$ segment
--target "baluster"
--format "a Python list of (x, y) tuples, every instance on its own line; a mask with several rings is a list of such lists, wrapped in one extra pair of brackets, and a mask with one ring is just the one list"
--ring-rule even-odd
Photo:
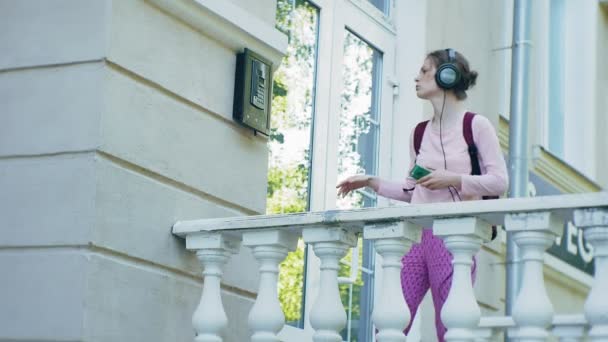
[(487, 328), (479, 328), (475, 331), (475, 335), (474, 342), (490, 342), (494, 335), (494, 329), (489, 327)]
[(400, 277), (400, 271), (402, 266), (401, 258), (410, 248), (413, 242), (419, 242), (421, 235), (421, 227), (408, 222), (394, 222), (381, 225), (368, 226), (364, 227), (364, 238), (374, 240), (375, 251), (382, 257), (382, 289), (378, 303), (374, 305), (372, 319), (378, 331), (376, 338), (378, 342), (405, 342), (406, 338), (403, 332), (411, 320), (410, 313), (402, 293)]
[(220, 233), (197, 233), (195, 234), (188, 234), (186, 238), (186, 248), (190, 250), (194, 250), (203, 267), (203, 288), (200, 302), (193, 315), (192, 322), (194, 329), (196, 333), (195, 342), (220, 342), (223, 340), (221, 336), (228, 323), (221, 297), (221, 286), (222, 268), (229, 259), (231, 255), (236, 253), (240, 246), (240, 241), (235, 238), (225, 236)]
[(316, 342), (341, 342), (342, 339), (339, 333), (346, 325), (346, 313), (342, 304), (339, 292), (337, 279), (339, 267), (339, 260), (346, 255), (348, 248), (353, 247), (357, 245), (357, 239), (354, 233), (345, 230), (341, 228), (305, 228), (303, 231), (303, 238), (306, 243), (312, 243), (315, 255), (321, 259), (321, 270), (319, 290), (318, 296), (311, 310), (310, 317), (310, 323), (315, 331), (312, 339)]
[(278, 280), (279, 264), (284, 260), (287, 255), (288, 251), (296, 250), (298, 235), (284, 230), (267, 230), (265, 231), (249, 232), (243, 233), (243, 245), (251, 248), (254, 256), (259, 261), (260, 277), (258, 295), (249, 315), (249, 326), (253, 333), (250, 341), (259, 342), (272, 342), (279, 341), (277, 334), (284, 327), (285, 318), (279, 301), (277, 288)]
[(553, 322), (553, 327), (552, 331), (554, 336), (558, 339), (559, 342), (577, 342), (581, 341), (584, 336), (585, 332), (585, 327), (587, 323), (584, 316), (581, 314), (574, 315), (555, 315)]
[(588, 335), (591, 341), (608, 341), (608, 296), (606, 296), (606, 289), (608, 289), (608, 209), (582, 209), (575, 211), (574, 216), (575, 225), (584, 229), (584, 237), (593, 248), (595, 273), (592, 288), (585, 304), (585, 316), (591, 327)]
[(563, 230), (563, 221), (550, 212), (530, 212), (505, 215), (506, 230), (513, 232), (513, 239), (520, 248), (523, 266), (522, 281), (519, 293), (514, 304), (513, 313), (513, 318), (516, 324), (514, 331), (514, 337), (523, 342), (531, 341), (546, 341), (549, 335), (547, 330), (553, 319), (553, 307), (548, 297), (543, 276), (544, 251), (554, 243), (555, 239)]
[(446, 341), (474, 341), (481, 315), (480, 309), (474, 294), (471, 279), (472, 258), (479, 251), (482, 241), (489, 241), (491, 237), (491, 224), (475, 217), (458, 218), (438, 219), (433, 222), (433, 233), (443, 239), (446, 247), (453, 255), (453, 274), (451, 288), (441, 313), (441, 318), (447, 329), (445, 337)]
[(514, 324), (512, 317), (508, 316), (484, 316), (486, 317), (481, 317), (479, 325), (475, 333), (475, 342), (482, 342), (491, 341), (502, 340), (500, 334), (502, 333), (507, 334), (508, 329), (512, 328)]

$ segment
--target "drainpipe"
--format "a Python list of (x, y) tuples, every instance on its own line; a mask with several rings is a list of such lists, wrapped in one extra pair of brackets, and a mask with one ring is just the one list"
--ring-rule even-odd
[[(528, 197), (527, 187), (528, 183), (528, 143), (527, 139), (528, 127), (528, 98), (529, 86), (528, 82), (529, 68), (529, 58), (531, 46), (530, 37), (530, 16), (532, 0), (514, 0), (512, 59), (510, 108), (509, 130), (510, 134), (509, 145), (509, 198)], [(521, 280), (521, 268), (519, 254), (519, 249), (512, 238), (512, 233), (507, 232), (507, 257), (506, 266), (507, 270), (506, 281), (506, 315), (511, 317), (517, 295), (519, 291)]]

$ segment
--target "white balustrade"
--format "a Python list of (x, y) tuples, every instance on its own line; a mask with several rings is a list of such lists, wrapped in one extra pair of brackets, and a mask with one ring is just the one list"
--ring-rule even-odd
[(575, 211), (574, 216), (575, 225), (584, 230), (584, 237), (593, 248), (595, 272), (594, 282), (591, 291), (585, 304), (585, 315), (591, 327), (588, 335), (591, 341), (604, 342), (608, 341), (608, 297), (605, 292), (608, 288), (608, 209), (586, 209)]
[(192, 322), (196, 335), (195, 342), (222, 342), (221, 336), (228, 323), (227, 317), (225, 312), (221, 298), (221, 286), (222, 269), (226, 262), (229, 260), (230, 256), (238, 251), (240, 245), (240, 241), (234, 238), (228, 237), (220, 233), (205, 233), (190, 234), (186, 237), (186, 248), (190, 250), (194, 250), (203, 267), (203, 288), (200, 302), (193, 315)]
[[(378, 294), (372, 315), (377, 332), (377, 342), (405, 342), (403, 331), (410, 320), (410, 314), (402, 294), (400, 283), (401, 258), (420, 237), (421, 227), (433, 225), (433, 233), (442, 239), (453, 256), (452, 286), (440, 315), (447, 329), (446, 341), (493, 341), (505, 330), (519, 342), (547, 341), (550, 330), (560, 342), (580, 341), (588, 328), (588, 338), (595, 342), (608, 342), (608, 297), (604, 294), (608, 286), (608, 193), (533, 198), (424, 205), (344, 211), (197, 220), (177, 222), (173, 229), (174, 234), (186, 239), (186, 248), (195, 252), (203, 267), (203, 292), (192, 319), (197, 342), (220, 342), (228, 322), (221, 299), (222, 269), (231, 256), (239, 250), (241, 238), (259, 263), (260, 279), (257, 298), (250, 312), (249, 323), (252, 333), (251, 340), (258, 342), (278, 342), (277, 334), (284, 326), (284, 317), (277, 296), (278, 267), (289, 251), (295, 249), (299, 235), (313, 247), (313, 251), (320, 260), (320, 278), (319, 291), (308, 317), (314, 332), (311, 339), (316, 342), (342, 342), (340, 332), (346, 325), (346, 314), (340, 298), (338, 283), (339, 262), (350, 248), (357, 245), (356, 233), (362, 230), (364, 239), (374, 240), (375, 251), (382, 257), (382, 290)], [(545, 288), (543, 273), (544, 253), (562, 231), (564, 220), (573, 212), (576, 226), (583, 229), (585, 239), (592, 248), (595, 259), (595, 279), (585, 306), (585, 315), (555, 316)], [(496, 223), (503, 221), (520, 248), (523, 271), (521, 287), (514, 306), (513, 317), (490, 317), (480, 320), (480, 309), (475, 298), (470, 275), (473, 257), (491, 234), (490, 222)]]
[(378, 302), (374, 307), (372, 319), (378, 331), (375, 339), (380, 342), (405, 342), (406, 338), (403, 332), (411, 319), (409, 310), (405, 301), (402, 291), (400, 277), (400, 273), (402, 265), (401, 258), (410, 248), (413, 242), (419, 242), (421, 235), (421, 227), (411, 223), (402, 221), (368, 226), (364, 228), (364, 239), (375, 240), (374, 245), (376, 251), (382, 258), (382, 281), (383, 287)]
[(553, 212), (530, 212), (506, 215), (505, 220), (506, 230), (513, 232), (513, 239), (520, 249), (523, 266), (522, 281), (518, 295), (513, 307), (513, 318), (516, 323), (517, 327), (514, 331), (515, 337), (520, 341), (546, 341), (549, 335), (547, 330), (553, 319), (553, 307), (548, 297), (545, 286), (543, 270), (544, 254), (545, 250), (552, 245), (556, 237), (563, 231), (563, 219), (558, 218)]
[(491, 224), (475, 217), (436, 219), (433, 223), (433, 233), (444, 240), (445, 246), (453, 254), (453, 273), (451, 289), (441, 312), (441, 318), (447, 329), (445, 337), (446, 341), (474, 341), (481, 315), (480, 309), (475, 297), (471, 280), (471, 269), (473, 261), (473, 257), (479, 250), (483, 241), (489, 241), (491, 237)]
[(272, 342), (279, 341), (277, 335), (284, 325), (285, 319), (278, 297), (277, 285), (278, 281), (279, 264), (284, 260), (289, 251), (295, 250), (299, 236), (287, 230), (273, 230), (268, 230), (243, 233), (243, 245), (251, 248), (254, 256), (259, 261), (260, 279), (257, 298), (249, 314), (249, 325), (253, 333), (250, 341), (259, 342)]
[[(585, 317), (581, 314), (563, 314), (554, 316), (551, 330), (554, 337), (560, 342), (577, 342), (581, 341), (585, 335), (587, 324)], [(516, 336), (516, 331), (515, 323), (511, 317), (507, 316), (489, 316), (487, 317), (482, 317), (480, 321), (479, 327), (476, 332), (475, 342), (488, 342), (500, 340), (498, 334), (501, 332), (510, 332), (510, 336)]]
[(310, 313), (310, 323), (315, 331), (312, 339), (316, 342), (341, 342), (342, 339), (339, 333), (346, 325), (347, 320), (345, 311), (339, 294), (338, 281), (339, 260), (346, 255), (348, 248), (353, 247), (357, 245), (357, 239), (355, 234), (342, 228), (318, 227), (320, 228), (305, 228), (303, 231), (303, 238), (306, 243), (311, 243), (315, 254), (321, 261), (321, 270), (319, 290), (318, 296), (314, 303)]

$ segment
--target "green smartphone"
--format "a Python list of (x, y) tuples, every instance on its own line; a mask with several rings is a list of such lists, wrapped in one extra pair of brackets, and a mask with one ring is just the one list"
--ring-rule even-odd
[(410, 172), (410, 176), (416, 180), (418, 180), (423, 177), (431, 173), (431, 171), (427, 169), (416, 164), (415, 165)]

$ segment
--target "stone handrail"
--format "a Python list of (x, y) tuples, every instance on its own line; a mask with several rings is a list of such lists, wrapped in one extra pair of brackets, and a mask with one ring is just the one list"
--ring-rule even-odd
[[(554, 316), (552, 324), (549, 328), (553, 336), (560, 342), (575, 342), (582, 341), (588, 327), (588, 323), (583, 314), (560, 314)], [(512, 336), (516, 336), (517, 327), (512, 317), (506, 316), (490, 316), (481, 318), (476, 334), (475, 342), (485, 342), (496, 341), (499, 333), (506, 333)]]
[(608, 192), (595, 193), (528, 198), (417, 205), (353, 210), (337, 210), (297, 214), (241, 217), (179, 221), (173, 226), (173, 233), (185, 239), (187, 249), (195, 251), (203, 266), (204, 284), (200, 303), (193, 316), (193, 325), (197, 334), (195, 341), (222, 341), (221, 334), (227, 323), (220, 295), (222, 267), (241, 244), (251, 249), (260, 266), (260, 284), (257, 298), (248, 318), (253, 341), (279, 341), (277, 334), (284, 326), (284, 318), (277, 296), (278, 266), (290, 250), (294, 250), (299, 237), (310, 244), (321, 261), (320, 291), (310, 314), (310, 324), (315, 331), (313, 341), (342, 341), (339, 333), (346, 324), (346, 315), (339, 297), (337, 276), (339, 261), (356, 242), (356, 234), (362, 232), (364, 239), (373, 240), (376, 252), (382, 257), (383, 292), (374, 307), (372, 319), (377, 330), (376, 340), (383, 342), (406, 340), (402, 332), (411, 318), (400, 288), (400, 257), (420, 238), (422, 227), (432, 227), (435, 235), (441, 237), (453, 256), (454, 272), (451, 290), (440, 315), (447, 328), (446, 341), (468, 341), (483, 340), (480, 325), (481, 313), (475, 297), (469, 275), (472, 257), (490, 237), (492, 224), (504, 225), (520, 248), (523, 273), (521, 288), (513, 312), (513, 325), (505, 325), (511, 336), (522, 341), (545, 341), (553, 325), (557, 327), (545, 287), (542, 270), (544, 252), (562, 231), (564, 220), (573, 219), (576, 225), (584, 230), (585, 239), (593, 246), (595, 257), (595, 280), (585, 307), (585, 317), (589, 327), (588, 335), (592, 341), (608, 341), (608, 297), (600, 292), (608, 287)]

